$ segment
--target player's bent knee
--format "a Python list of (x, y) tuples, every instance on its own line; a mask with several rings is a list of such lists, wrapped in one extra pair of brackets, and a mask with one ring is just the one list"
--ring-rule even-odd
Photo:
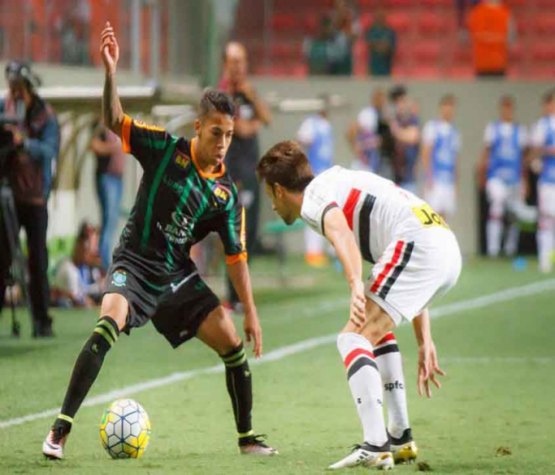
[(389, 314), (376, 303), (370, 299), (367, 300), (366, 311), (367, 321), (363, 328), (359, 332), (369, 340), (372, 345), (376, 345), (384, 336), (388, 332), (392, 330), (395, 326), (394, 321)]
[(225, 311), (222, 306), (219, 306), (209, 313), (209, 314), (199, 328), (196, 336), (220, 355), (225, 355), (232, 351), (241, 345), (242, 341), (237, 332), (234, 324), (231, 318)]
[(116, 322), (119, 331), (123, 330), (126, 324), (129, 309), (129, 305), (126, 299), (122, 295), (114, 293), (109, 293), (104, 296), (102, 300), (100, 313), (102, 318), (104, 316), (109, 316), (112, 320)]

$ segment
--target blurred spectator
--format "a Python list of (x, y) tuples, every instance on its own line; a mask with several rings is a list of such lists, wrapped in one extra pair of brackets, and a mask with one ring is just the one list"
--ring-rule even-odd
[(504, 246), (505, 253), (510, 256), (514, 255), (517, 251), (519, 234), (519, 230), (516, 219), (519, 208), (522, 202), (524, 182), (523, 178), (525, 165), (524, 156), (528, 143), (526, 127), (515, 121), (514, 114), (515, 107), (514, 100), (511, 96), (502, 96), (499, 102), (499, 120), (488, 123), (484, 135), (484, 147), (480, 163), (479, 176), (480, 185), (485, 188), (488, 205), (488, 214), (486, 224), (486, 247), (488, 256), (496, 257), (500, 254), (504, 223), (508, 223)]
[(383, 121), (383, 111), (385, 100), (385, 95), (382, 89), (376, 89), (372, 95), (370, 104), (361, 110), (358, 115), (356, 120), (352, 122), (347, 132), (347, 139), (356, 158), (353, 164), (354, 169), (366, 170), (375, 173), (380, 173), (380, 147), (381, 143), (380, 130), (380, 121)]
[(123, 176), (125, 157), (119, 137), (102, 125), (97, 125), (91, 144), (91, 149), (97, 158), (96, 179), (96, 188), (101, 210), (101, 220), (100, 253), (103, 269), (107, 270), (111, 262), (113, 243), (119, 220), (123, 188)]
[[(52, 320), (48, 315), (49, 293), (47, 274), (48, 264), (48, 253), (46, 243), (48, 216), (47, 203), (51, 186), (54, 164), (59, 152), (60, 133), (57, 118), (52, 108), (38, 94), (36, 89), (41, 82), (26, 63), (11, 61), (6, 65), (5, 74), (9, 87), (6, 99), (0, 102), (0, 113), (16, 119), (18, 125), (4, 125), (4, 130), (9, 134), (9, 144), (4, 144), (7, 163), (7, 174), (14, 198), (19, 225), (24, 227), (27, 238), (29, 269), (29, 284), (31, 311), (33, 319), (33, 337), (53, 337)], [(0, 309), (3, 304), (3, 297), (5, 293), (5, 276), (3, 271), (0, 275)]]
[(439, 106), (439, 117), (427, 122), (424, 127), (422, 137), (422, 166), (424, 170), (426, 179), (425, 199), (433, 209), (445, 218), (451, 218), (456, 212), (456, 197), (458, 177), (458, 163), (461, 144), (460, 133), (453, 123), (455, 113), (456, 101), (454, 96), (449, 94), (441, 98)]
[(373, 23), (366, 33), (366, 42), (368, 46), (368, 69), (371, 76), (390, 76), (391, 74), (393, 60), (396, 49), (396, 33), (387, 23), (386, 17), (383, 10), (376, 10)]
[(304, 54), (307, 60), (309, 73), (311, 75), (323, 75), (330, 74), (331, 70), (331, 65), (334, 47), (335, 35), (332, 20), (328, 15), (323, 15), (320, 21), (319, 30), (315, 37), (311, 38), (306, 38), (303, 45)]
[(351, 75), (353, 68), (353, 59), (352, 54), (353, 44), (360, 32), (360, 27), (354, 11), (348, 0), (336, 0), (334, 9), (332, 13), (332, 20), (334, 32), (334, 36), (330, 73), (333, 75)]
[[(334, 144), (332, 127), (328, 119), (330, 99), (327, 95), (320, 96), (321, 104), (319, 112), (309, 116), (303, 121), (298, 131), (297, 136), (299, 141), (303, 146), (315, 176), (330, 168), (333, 164), (333, 154)], [(325, 254), (325, 238), (308, 227), (305, 227), (305, 260), (310, 265), (318, 267), (324, 265), (327, 261)]]
[[(238, 188), (239, 196), (246, 213), (247, 252), (252, 256), (258, 245), (258, 229), (260, 194), (256, 171), (259, 154), (258, 132), (263, 125), (269, 125), (272, 118), (269, 108), (259, 96), (247, 77), (248, 62), (246, 50), (243, 45), (237, 42), (231, 42), (226, 45), (224, 60), (224, 71), (219, 87), (233, 97), (237, 107), (233, 139), (226, 155), (225, 162), (232, 177)], [(238, 297), (228, 278), (229, 303), (234, 306), (239, 302)]]
[(74, 247), (72, 256), (64, 259), (56, 266), (52, 288), (53, 301), (60, 306), (69, 306), (90, 307), (100, 302), (101, 294), (102, 273), (100, 268), (101, 262), (99, 254), (99, 241), (98, 230), (87, 222), (81, 225)]
[(472, 8), (469, 15), (468, 22), (473, 48), (474, 69), (476, 74), (483, 77), (494, 76), (505, 76), (508, 65), (508, 44), (515, 39), (515, 30), (509, 8), (499, 0), (484, 0)]
[(539, 266), (541, 272), (547, 273), (553, 271), (553, 253), (555, 249), (555, 90), (551, 90), (544, 95), (543, 102), (544, 116), (534, 125), (532, 136), (532, 143), (536, 167), (540, 172), (538, 183), (538, 222), (537, 239)]
[(394, 153), (392, 159), (394, 177), (394, 181), (401, 186), (409, 191), (417, 193), (416, 167), (419, 153), (420, 133), (420, 121), (415, 109), (414, 105), (408, 97), (406, 87), (399, 85), (394, 87), (390, 90), (389, 97), (393, 107), (393, 116), (391, 122), (391, 129), (394, 139)]

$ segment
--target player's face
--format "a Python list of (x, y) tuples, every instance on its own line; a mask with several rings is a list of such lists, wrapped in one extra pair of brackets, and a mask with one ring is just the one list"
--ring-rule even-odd
[(232, 140), (234, 125), (233, 118), (227, 114), (216, 112), (211, 113), (195, 122), (195, 127), (199, 142), (198, 147), (199, 160), (209, 165), (216, 166), (222, 163)]
[(443, 119), (449, 122), (453, 121), (455, 111), (455, 107), (454, 103), (452, 103), (448, 102), (448, 103), (441, 104), (440, 113)]
[(296, 219), (291, 208), (288, 203), (287, 194), (284, 188), (276, 184), (273, 187), (267, 183), (265, 183), (265, 191), (267, 195), (272, 201), (272, 209), (282, 218), (284, 222), (288, 225), (292, 224)]
[(506, 122), (511, 122), (513, 121), (514, 109), (513, 104), (510, 102), (505, 102), (501, 104), (500, 111), (501, 119)]

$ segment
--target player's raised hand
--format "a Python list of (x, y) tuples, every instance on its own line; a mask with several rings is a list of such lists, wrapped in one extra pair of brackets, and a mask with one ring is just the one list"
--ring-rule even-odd
[(244, 329), (246, 341), (253, 344), (253, 350), (254, 356), (258, 358), (262, 355), (262, 331), (257, 314), (255, 313), (246, 313), (244, 320)]
[(419, 396), (427, 395), (428, 399), (432, 397), (431, 387), (430, 382), (434, 384), (438, 389), (441, 388), (441, 384), (437, 377), (439, 375), (444, 376), (447, 374), (439, 367), (437, 355), (434, 343), (430, 342), (419, 346), (418, 365), (417, 387)]
[(115, 73), (119, 56), (119, 46), (116, 39), (113, 27), (111, 26), (110, 22), (106, 22), (105, 26), (101, 34), (100, 52), (107, 73), (111, 74)]

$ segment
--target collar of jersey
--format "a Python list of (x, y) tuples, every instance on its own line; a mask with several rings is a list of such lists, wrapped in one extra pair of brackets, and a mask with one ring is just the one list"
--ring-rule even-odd
[(216, 173), (206, 173), (202, 171), (197, 161), (195, 150), (195, 145), (197, 140), (197, 136), (191, 140), (190, 145), (191, 158), (194, 165), (197, 171), (203, 178), (208, 179), (213, 179), (218, 178), (224, 175), (226, 170), (224, 162), (221, 165), (221, 170)]

